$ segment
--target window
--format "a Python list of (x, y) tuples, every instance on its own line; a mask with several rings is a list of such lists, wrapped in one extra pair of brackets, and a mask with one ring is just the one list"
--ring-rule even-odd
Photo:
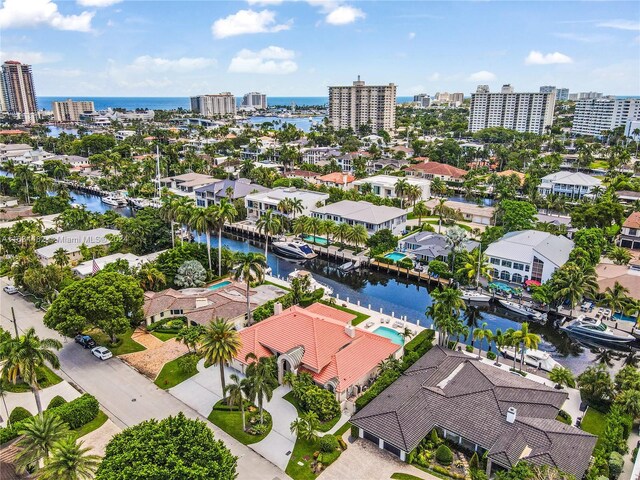
[(525, 271), (528, 272), (530, 271), (530, 267), (529, 265), (525, 265)]
[(502, 260), (501, 265), (507, 267), (507, 268), (511, 268), (512, 266), (512, 262), (507, 260)]
[(516, 273), (514, 273), (511, 281), (514, 283), (523, 283), (523, 278), (520, 274)]
[(542, 280), (542, 275), (544, 266), (544, 262), (538, 258), (534, 256), (533, 261), (531, 275), (531, 279), (534, 280), (541, 282)]
[(490, 263), (496, 265), (500, 265), (500, 259), (494, 258), (490, 258)]
[(510, 273), (507, 271), (505, 270), (500, 273), (500, 279), (508, 281), (510, 281)]
[(517, 270), (524, 270), (524, 265), (520, 263), (514, 262), (513, 264), (513, 268)]

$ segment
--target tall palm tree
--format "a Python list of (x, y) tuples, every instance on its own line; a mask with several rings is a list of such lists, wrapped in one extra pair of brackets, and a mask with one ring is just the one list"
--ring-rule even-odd
[(222, 390), (224, 393), (225, 389), (224, 363), (231, 361), (239, 353), (241, 346), (241, 342), (239, 334), (234, 328), (232, 324), (223, 319), (217, 318), (209, 323), (205, 328), (202, 334), (198, 351), (207, 363), (219, 365)]
[[(170, 208), (175, 212), (174, 215), (175, 221), (187, 226), (187, 232), (190, 232), (193, 212), (196, 207), (194, 205), (193, 200), (188, 197), (182, 197), (182, 196), (173, 200)], [(185, 240), (181, 234), (181, 244)]]
[(358, 251), (358, 246), (365, 243), (369, 237), (369, 235), (365, 227), (361, 224), (357, 224), (352, 227), (349, 232), (348, 239), (355, 247)]
[(485, 278), (491, 282), (493, 269), (489, 261), (488, 257), (480, 252), (480, 248), (477, 248), (472, 251), (466, 253), (464, 264), (458, 269), (457, 274), (465, 277), (470, 280), (477, 286), (478, 284), (479, 277)]
[(176, 196), (166, 196), (161, 199), (162, 204), (160, 208), (160, 213), (164, 220), (169, 222), (171, 230), (172, 247), (175, 247), (175, 221), (177, 220), (179, 203)]
[(461, 298), (461, 292), (453, 288), (447, 287), (442, 289), (435, 289), (431, 294), (433, 301), (432, 306), (428, 309), (427, 313), (433, 320), (436, 327), (440, 333), (439, 337), (440, 345), (447, 346), (447, 338), (449, 334), (455, 327), (455, 323), (459, 322), (460, 313), (466, 308), (465, 301)]
[(224, 394), (227, 395), (227, 402), (229, 406), (240, 406), (242, 418), (242, 423), (243, 431), (246, 430), (244, 403), (245, 395), (250, 389), (250, 381), (246, 378), (241, 379), (237, 374), (231, 374), (230, 378), (232, 382), (225, 387)]
[(315, 441), (317, 438), (317, 431), (320, 425), (317, 415), (313, 412), (306, 413), (303, 413), (290, 424), (291, 433), (304, 440), (311, 441)]
[(295, 219), (293, 223), (293, 233), (296, 235), (303, 235), (309, 231), (309, 222), (310, 218), (306, 216), (302, 216)]
[(334, 233), (336, 231), (337, 225), (334, 221), (329, 219), (324, 219), (326, 220), (322, 220), (321, 229), (326, 238), (327, 242), (326, 244), (327, 250), (327, 254), (328, 254), (331, 237)]
[(445, 182), (441, 179), (437, 177), (431, 180), (431, 192), (437, 195), (445, 195), (448, 189), (448, 188)]
[(206, 238), (209, 271), (212, 270), (211, 247), (211, 231), (217, 227), (219, 222), (218, 217), (218, 209), (216, 205), (212, 205), (205, 208), (200, 208), (200, 207), (193, 209), (190, 224), (198, 233), (205, 233)]
[(489, 346), (493, 338), (493, 332), (487, 327), (487, 323), (483, 322), (481, 327), (474, 329), (473, 336), (474, 340), (478, 340), (478, 347), (479, 351), (478, 358), (480, 359), (482, 356), (482, 344), (483, 340), (486, 340)]
[(418, 217), (419, 225), (417, 226), (421, 227), (422, 225), (422, 217), (424, 217), (428, 215), (429, 211), (424, 201), (420, 201), (415, 204), (415, 205), (413, 209), (413, 214)]
[(256, 400), (260, 413), (260, 423), (264, 424), (264, 416), (263, 403), (265, 398), (270, 402), (274, 390), (278, 387), (277, 368), (275, 361), (275, 357), (262, 357), (258, 358), (254, 353), (249, 353), (244, 360), (251, 361), (246, 368), (246, 373), (250, 383), (250, 398), (252, 401)]
[(269, 237), (272, 235), (277, 234), (281, 232), (282, 224), (280, 217), (278, 215), (274, 214), (273, 210), (267, 210), (258, 220), (256, 223), (256, 228), (257, 226), (259, 232), (265, 235), (265, 250), (264, 257), (267, 258), (268, 256), (268, 251)]
[(493, 335), (493, 339), (496, 345), (497, 352), (496, 353), (496, 360), (495, 364), (500, 365), (499, 361), (502, 349), (508, 342), (508, 340), (505, 335), (500, 328), (497, 328)]
[(559, 269), (553, 281), (558, 297), (570, 302), (571, 307), (570, 314), (572, 317), (574, 307), (582, 301), (585, 295), (594, 297), (598, 289), (597, 278), (593, 267), (582, 268), (570, 263), (568, 263)]
[(218, 239), (218, 276), (222, 276), (222, 232), (226, 223), (232, 223), (237, 215), (237, 211), (234, 205), (226, 199), (224, 197), (217, 206), (217, 213), (216, 217), (217, 221)]
[(100, 456), (88, 454), (92, 448), (83, 447), (84, 442), (76, 440), (74, 436), (69, 435), (64, 439), (55, 444), (51, 452), (51, 456), (46, 460), (45, 465), (38, 475), (38, 479), (43, 480), (89, 480), (94, 478), (94, 475), (100, 463)]
[(263, 255), (251, 252), (247, 253), (238, 253), (236, 256), (237, 263), (234, 272), (233, 278), (238, 281), (244, 280), (246, 287), (247, 319), (248, 324), (251, 325), (252, 321), (250, 303), (250, 289), (251, 283), (261, 283), (264, 279), (264, 273), (267, 267), (266, 259)]
[(448, 215), (449, 209), (445, 204), (447, 200), (444, 198), (439, 198), (437, 203), (433, 210), (434, 214), (439, 217), (438, 228), (438, 233), (441, 234), (441, 227), (443, 218)]
[(404, 200), (408, 189), (410, 185), (406, 179), (400, 177), (396, 182), (394, 186), (394, 192), (397, 197), (400, 198), (401, 204), (401, 208), (404, 208)]
[(613, 288), (609, 287), (606, 288), (599, 304), (611, 309), (612, 312), (623, 312), (627, 310), (630, 299), (628, 295), (629, 290), (618, 282), (616, 281), (614, 284)]
[(520, 364), (520, 368), (522, 371), (524, 364), (524, 357), (527, 349), (535, 349), (538, 345), (541, 340), (539, 335), (536, 334), (529, 331), (529, 326), (528, 322), (522, 322), (520, 330), (516, 330), (512, 335), (513, 340), (520, 345), (521, 355)]
[(18, 433), (24, 437), (17, 443), (21, 450), (16, 459), (17, 469), (19, 473), (23, 473), (32, 467), (39, 467), (42, 461), (48, 458), (51, 451), (55, 444), (65, 438), (68, 434), (68, 426), (57, 415), (37, 415), (24, 421)]
[(296, 215), (302, 213), (304, 210), (304, 206), (301, 199), (299, 198), (292, 198), (288, 200), (290, 200), (289, 207), (290, 212), (293, 216), (293, 220), (297, 219), (296, 218)]
[(451, 246), (451, 251), (452, 261), (451, 270), (453, 271), (455, 268), (455, 258), (458, 251), (462, 245), (468, 238), (467, 232), (463, 229), (457, 225), (447, 230), (445, 236), (447, 240)]
[(315, 238), (316, 237), (321, 233), (323, 224), (321, 219), (316, 217), (309, 217), (307, 225), (309, 230), (307, 233), (309, 233)]
[(36, 334), (34, 327), (27, 330), (20, 338), (9, 338), (0, 343), (0, 361), (5, 361), (0, 368), (0, 377), (4, 380), (16, 384), (20, 379), (30, 386), (34, 395), (39, 415), (43, 412), (40, 396), (40, 390), (38, 382), (38, 370), (48, 363), (54, 368), (60, 368), (59, 360), (54, 350), (59, 350), (63, 347), (60, 341), (53, 339), (40, 339)]
[(166, 277), (164, 273), (157, 268), (151, 263), (145, 263), (137, 270), (136, 275), (140, 283), (141, 288), (147, 291), (157, 291), (163, 288), (166, 284)]
[(342, 245), (348, 238), (349, 233), (351, 229), (351, 227), (346, 223), (342, 222), (337, 224), (336, 229), (334, 233), (335, 236)]

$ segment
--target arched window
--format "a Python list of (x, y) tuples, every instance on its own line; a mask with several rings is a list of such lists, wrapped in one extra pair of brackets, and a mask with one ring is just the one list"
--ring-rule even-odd
[(502, 271), (500, 274), (500, 279), (508, 281), (510, 281), (510, 275), (508, 271)]
[(511, 280), (514, 283), (523, 283), (523, 279), (521, 275), (517, 273), (514, 273)]

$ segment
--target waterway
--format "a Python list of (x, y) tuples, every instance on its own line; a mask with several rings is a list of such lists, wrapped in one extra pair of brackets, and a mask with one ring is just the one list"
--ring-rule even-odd
[[(305, 269), (312, 272), (316, 280), (331, 287), (341, 300), (347, 300), (378, 311), (382, 310), (385, 315), (398, 317), (406, 317), (409, 322), (429, 327), (432, 323), (425, 313), (432, 302), (428, 286), (423, 283), (418, 284), (401, 276), (390, 275), (380, 271), (364, 269), (346, 274), (338, 270), (338, 263), (319, 258), (305, 262), (295, 262), (278, 256), (269, 251), (267, 259), (274, 275), (283, 278), (296, 269)], [(541, 336), (542, 340), (538, 348), (550, 352), (557, 361), (577, 374), (581, 372), (593, 362), (595, 355), (586, 347), (571, 339), (563, 332), (557, 330), (550, 324), (544, 325), (530, 322), (530, 329)], [(509, 328), (519, 329), (523, 319), (493, 304), (488, 306), (469, 306), (462, 318), (471, 331), (485, 322), (492, 332), (499, 328), (504, 332)], [(79, 192), (71, 192), (73, 203), (84, 204), (88, 210), (103, 213), (110, 208), (123, 215), (130, 216), (134, 213), (130, 208), (114, 208), (101, 202), (97, 196)], [(225, 235), (222, 244), (234, 251), (264, 253), (264, 243), (257, 240)], [(217, 247), (217, 240), (212, 237), (212, 246)], [(463, 343), (471, 343), (469, 338)], [(487, 346), (486, 342), (483, 347), (486, 352)], [(197, 240), (204, 241), (204, 237)]]

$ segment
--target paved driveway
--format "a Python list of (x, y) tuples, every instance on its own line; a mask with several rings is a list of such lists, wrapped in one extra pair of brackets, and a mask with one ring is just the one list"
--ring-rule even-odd
[[(66, 345), (59, 353), (62, 369), (57, 372), (60, 376), (95, 396), (101, 404), (103, 410), (118, 427), (124, 428), (152, 418), (162, 419), (182, 411), (188, 417), (207, 421), (194, 410), (172, 395), (158, 388), (149, 380), (135, 371), (117, 358), (101, 361), (68, 339)], [(222, 440), (238, 458), (238, 478), (256, 480), (288, 478), (283, 471), (257, 453), (240, 443), (212, 424), (207, 422), (217, 438)], [(15, 308), (19, 329), (23, 331), (32, 326), (42, 338), (61, 338), (57, 333), (44, 326), (42, 322), (43, 313), (17, 295), (12, 296), (0, 291), (0, 326), (13, 332), (11, 321), (11, 306)], [(3, 277), (0, 281), (0, 287), (9, 283)]]

